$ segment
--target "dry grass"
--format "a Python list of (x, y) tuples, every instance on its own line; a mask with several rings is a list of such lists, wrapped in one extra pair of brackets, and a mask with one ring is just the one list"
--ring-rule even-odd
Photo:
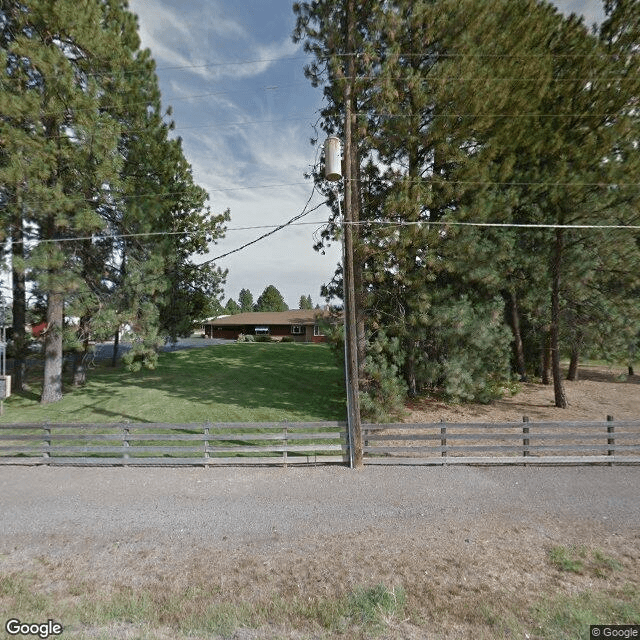
[(542, 545), (540, 532), (503, 523), (497, 527), (444, 531), (442, 537), (425, 538), (420, 528), (386, 537), (371, 531), (345, 538), (286, 541), (276, 537), (262, 545), (181, 551), (167, 558), (164, 548), (150, 553), (111, 551), (113, 572), (108, 581), (90, 557), (38, 558), (28, 570), (4, 575), (0, 592), (0, 609), (8, 614), (46, 620), (50, 616), (66, 625), (65, 638), (270, 638), (363, 638), (375, 636), (397, 639), (531, 638), (550, 639), (582, 637), (586, 623), (640, 622), (640, 536), (561, 528), (551, 522)]

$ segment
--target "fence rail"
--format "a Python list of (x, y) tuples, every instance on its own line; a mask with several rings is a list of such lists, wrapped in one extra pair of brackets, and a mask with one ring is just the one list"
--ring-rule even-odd
[(170, 424), (161, 423), (77, 424), (20, 424), (0, 425), (0, 464), (44, 465), (145, 465), (154, 466), (199, 465), (209, 466), (231, 464), (272, 465), (345, 463), (348, 459), (348, 448), (346, 444), (346, 424), (339, 422), (315, 423), (222, 423)]
[(457, 464), (536, 464), (607, 463), (640, 464), (640, 421), (614, 421), (611, 417), (601, 422), (530, 422), (525, 416), (522, 423), (488, 423), (372, 424), (363, 425), (364, 464), (415, 464), (434, 465)]
[[(71, 424), (36, 423), (0, 425), (0, 464), (105, 466), (110, 465), (145, 465), (149, 466), (288, 465), (349, 464), (349, 448), (345, 422), (319, 422), (315, 423), (209, 423), (169, 424), (161, 423)], [(465, 464), (640, 464), (640, 421), (564, 422), (529, 422), (526, 418), (520, 423), (494, 423), (362, 424), (364, 461), (365, 465), (386, 464), (438, 465)]]

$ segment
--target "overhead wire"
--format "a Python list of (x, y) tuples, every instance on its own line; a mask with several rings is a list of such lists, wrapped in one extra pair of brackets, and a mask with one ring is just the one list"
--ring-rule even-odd
[[(509, 187), (530, 187), (534, 186), (545, 187), (602, 188), (616, 189), (621, 188), (640, 188), (640, 182), (606, 182), (602, 181), (594, 182), (546, 181), (507, 181), (475, 180), (440, 180), (431, 176), (420, 178), (409, 178), (402, 176), (397, 176), (397, 184), (412, 183), (420, 183), (433, 186), (458, 185)], [(208, 193), (221, 193), (283, 188), (307, 185), (308, 181), (296, 181), (292, 182), (231, 187), (202, 188)], [(145, 198), (156, 199), (171, 198), (184, 192), (178, 191), (139, 193), (126, 195), (112, 190), (99, 195), (127, 201)], [(41, 199), (33, 199), (23, 196), (22, 203), (32, 205), (45, 202)], [(80, 198), (79, 201), (91, 204), (99, 204), (95, 198)], [(353, 179), (352, 182), (366, 185), (367, 181)], [(386, 178), (382, 178), (383, 183)]]
[[(364, 221), (359, 224), (393, 224), (397, 225), (418, 224), (442, 224), (462, 226), (501, 227), (609, 229), (636, 229), (640, 227), (620, 225), (526, 225), (503, 223), (445, 222), (421, 221), (414, 223), (387, 221)], [(583, 187), (639, 187), (640, 183), (587, 183), (527, 182), (453, 181), (448, 181), (448, 184), (456, 184), (530, 186), (534, 185)], [(158, 67), (155, 72), (164, 71), (242, 65), (314, 58), (318, 59), (317, 55), (310, 54), (302, 56), (287, 56), (238, 61), (214, 62), (197, 65), (184, 65), (172, 67)], [(555, 54), (551, 53), (531, 54), (490, 54), (440, 53), (437, 58), (499, 58), (522, 59), (546, 57), (555, 58), (594, 58), (597, 54)], [(630, 113), (602, 114), (583, 113), (579, 114), (550, 114), (546, 113), (502, 114), (441, 114), (433, 117), (492, 117), (496, 118), (509, 117), (591, 117), (636, 116)], [(231, 251), (211, 259), (202, 264), (215, 261), (242, 250), (288, 226), (307, 224), (325, 224), (325, 222), (296, 222), (302, 217), (323, 206), (325, 201), (310, 210), (306, 210), (316, 186), (302, 212), (283, 224), (274, 226), (271, 231)], [(307, 120), (310, 116), (304, 116), (272, 120), (229, 122), (219, 122), (207, 125), (189, 126), (185, 127), (177, 126), (175, 130), (189, 130), (222, 126), (237, 126), (257, 124), (268, 124), (299, 120)], [(272, 188), (306, 183), (298, 182), (273, 185), (261, 185), (207, 190), (211, 192), (238, 191), (250, 189)], [(118, 236), (100, 236), (105, 238), (112, 237), (128, 237), (179, 234), (188, 232), (165, 232), (134, 234), (122, 234)], [(366, 115), (394, 118), (415, 117), (415, 114), (367, 113)], [(224, 94), (231, 91), (223, 91), (207, 94), (171, 98), (175, 100), (185, 100)], [(336, 57), (358, 56), (358, 53), (327, 53), (322, 59)], [(424, 52), (406, 52), (399, 54), (403, 57), (424, 56)], [(158, 197), (158, 194), (136, 194), (122, 198)], [(228, 228), (227, 231), (255, 228), (270, 228), (261, 225), (252, 227)], [(552, 78), (548, 80), (582, 81), (581, 79), (563, 78)], [(434, 76), (433, 80), (447, 79), (458, 81), (462, 78), (452, 77), (445, 78)], [(494, 78), (498, 80), (523, 81), (523, 78)], [(64, 238), (50, 241), (65, 241), (78, 240), (83, 238)], [(138, 130), (130, 129), (123, 132), (130, 133)], [(174, 195), (168, 192), (160, 197)], [(594, 81), (593, 77), (584, 81)], [(365, 75), (360, 79), (368, 79)], [(97, 73), (89, 75), (101, 75)], [(527, 80), (539, 80), (532, 78)]]
[[(364, 52), (326, 52), (318, 54), (314, 52), (300, 55), (250, 59), (246, 60), (232, 60), (157, 67), (153, 70), (156, 74), (163, 71), (190, 70), (250, 65), (276, 62), (295, 61), (308, 59), (313, 60), (325, 61), (333, 58), (364, 57)], [(619, 58), (617, 54), (589, 53), (581, 54), (577, 53), (569, 54), (547, 52), (536, 54), (531, 53), (527, 54), (521, 53), (511, 54), (505, 53), (439, 52), (429, 59), (435, 60), (442, 59), (474, 58), (507, 59), (521, 60), (545, 58), (560, 59)], [(430, 57), (423, 51), (418, 52), (400, 52), (396, 54), (398, 58), (421, 57)], [(114, 74), (114, 70), (86, 72), (87, 77), (109, 76)], [(370, 60), (382, 60), (383, 56), (372, 56), (368, 51), (365, 56)], [(140, 72), (136, 68), (129, 71), (117, 70), (126, 75)], [(638, 52), (631, 51), (626, 54), (632, 56), (638, 55)], [(133, 58), (130, 62), (138, 62), (141, 60)], [(102, 58), (91, 58), (99, 62)]]
[[(307, 211), (308, 201), (303, 211), (285, 222), (279, 224), (251, 225), (225, 228), (225, 232), (232, 232), (265, 229), (271, 230), (237, 248), (198, 264), (197, 266), (209, 263), (236, 253), (287, 227), (327, 225), (360, 227), (373, 226), (407, 227), (412, 226), (451, 226), (493, 228), (540, 229), (591, 230), (625, 230), (640, 231), (640, 224), (570, 224), (494, 222), (443, 220), (426, 220), (409, 221), (386, 219), (353, 221), (349, 222), (337, 219), (305, 221), (299, 222), (301, 218), (330, 203), (326, 199)], [(26, 238), (22, 240), (13, 240), (9, 237), (5, 241), (10, 244), (34, 243), (38, 244), (120, 239), (165, 236), (181, 236), (197, 233), (197, 229), (170, 232), (166, 231), (112, 234), (107, 233), (103, 234), (98, 233), (91, 235), (54, 238)]]

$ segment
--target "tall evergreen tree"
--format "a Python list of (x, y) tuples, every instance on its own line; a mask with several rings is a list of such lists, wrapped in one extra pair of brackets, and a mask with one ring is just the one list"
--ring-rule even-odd
[(47, 295), (47, 328), (45, 334), (45, 367), (42, 403), (58, 400), (62, 394), (62, 343), (64, 297), (82, 286), (77, 269), (76, 250), (78, 246), (71, 238), (89, 235), (103, 227), (95, 208), (106, 199), (102, 186), (117, 179), (119, 160), (115, 150), (120, 129), (109, 116), (101, 112), (100, 105), (104, 97), (97, 71), (107, 73), (122, 60), (124, 52), (112, 43), (119, 38), (103, 22), (103, 5), (87, 1), (80, 12), (76, 3), (64, 1), (53, 3), (35, 0), (27, 5), (20, 3), (4, 3), (4, 13), (11, 25), (12, 36), (4, 53), (3, 94), (4, 133), (9, 140), (11, 163), (18, 188), (28, 185), (28, 196), (20, 203), (26, 218), (34, 227), (40, 243), (33, 250), (30, 263), (40, 287)]
[[(371, 4), (359, 30), (358, 69), (367, 64), (366, 81), (357, 89), (360, 170), (358, 176), (362, 220), (371, 220), (361, 251), (371, 352), (387, 355), (384, 368), (379, 357), (370, 358), (372, 389), (380, 398), (383, 376), (402, 376), (412, 394), (423, 388), (441, 388), (453, 396), (487, 398), (505, 373), (509, 342), (502, 320), (507, 315), (512, 334), (514, 367), (524, 377), (535, 353), (552, 354), (556, 405), (567, 405), (558, 361), (568, 339), (567, 320), (573, 308), (592, 327), (597, 314), (584, 314), (585, 300), (595, 300), (591, 283), (608, 281), (605, 273), (625, 272), (625, 292), (633, 285), (634, 238), (625, 230), (627, 271), (615, 256), (615, 240), (598, 238), (593, 233), (562, 229), (563, 225), (612, 223), (632, 225), (637, 197), (633, 189), (605, 185), (628, 182), (635, 173), (637, 138), (629, 134), (636, 129), (637, 77), (629, 55), (607, 55), (604, 44), (574, 17), (565, 18), (547, 2), (519, 0), (394, 1)], [(331, 58), (333, 41), (315, 26), (328, 17), (315, 2), (299, 12), (297, 37), (304, 32), (319, 61)], [(328, 65), (324, 127), (340, 122), (340, 76)], [(628, 25), (637, 24), (637, 2), (610, 2), (608, 10), (617, 13), (617, 47), (630, 40)], [(460, 223), (524, 224), (516, 229), (463, 227)], [(606, 309), (629, 309), (620, 298), (608, 293)], [(314, 83), (321, 80), (320, 62), (309, 73)], [(339, 17), (346, 3), (336, 3), (333, 9)], [(326, 32), (336, 37), (339, 21)], [(553, 231), (536, 225), (558, 225)], [(365, 41), (375, 42), (375, 52)]]
[(229, 298), (224, 308), (225, 314), (230, 315), (235, 315), (240, 313), (241, 309), (236, 301), (231, 298)]
[(249, 289), (243, 288), (239, 294), (239, 300), (238, 300), (241, 312), (253, 312), (254, 303), (253, 296)]
[[(0, 133), (4, 143), (0, 169), (6, 205), (2, 214), (13, 221), (14, 239), (27, 230), (35, 244), (25, 261), (14, 251), (14, 272), (27, 266), (36, 286), (46, 296), (45, 371), (42, 402), (56, 401), (62, 394), (61, 370), (65, 311), (81, 320), (72, 342), (80, 355), (87, 348), (89, 337), (103, 337), (124, 322), (132, 328), (134, 342), (131, 358), (153, 365), (158, 333), (173, 337), (186, 331), (190, 319), (200, 313), (208, 294), (218, 294), (225, 274), (213, 267), (197, 268), (190, 260), (191, 254), (201, 252), (222, 233), (227, 214), (213, 217), (203, 205), (207, 194), (195, 186), (179, 140), (168, 139), (172, 124), (164, 124), (158, 86), (149, 52), (140, 52), (135, 19), (124, 0), (83, 0), (81, 11), (76, 3), (35, 0), (28, 3), (2, 2), (3, 71), (0, 98)], [(84, 373), (79, 366), (76, 380), (81, 383)]]
[(288, 310), (288, 307), (282, 295), (274, 285), (268, 285), (259, 297), (255, 305), (255, 311), (262, 312), (279, 312)]

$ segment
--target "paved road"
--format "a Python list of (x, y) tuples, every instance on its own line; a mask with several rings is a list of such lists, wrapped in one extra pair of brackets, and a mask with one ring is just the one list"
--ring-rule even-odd
[[(161, 351), (172, 351), (185, 349), (198, 348), (233, 342), (232, 340), (193, 338), (179, 338), (177, 343), (173, 344), (169, 344), (161, 347)], [(113, 354), (114, 342), (110, 342), (98, 343), (94, 345), (94, 351), (92, 356), (95, 361), (111, 360)], [(27, 368), (42, 367), (42, 360), (39, 356), (38, 358), (27, 358)], [(120, 359), (124, 353), (130, 350), (132, 344), (125, 342), (119, 344), (117, 358)], [(6, 369), (9, 374), (13, 367), (13, 359), (6, 359)], [(71, 360), (71, 355), (66, 357)]]
[[(172, 351), (186, 349), (206, 347), (218, 344), (226, 344), (234, 341), (231, 340), (193, 338), (179, 338), (176, 344), (168, 344), (161, 348), (162, 351)], [(113, 354), (113, 341), (95, 344), (95, 360), (101, 360), (111, 359)], [(131, 344), (125, 342), (120, 344), (118, 350), (118, 359), (131, 348)]]

